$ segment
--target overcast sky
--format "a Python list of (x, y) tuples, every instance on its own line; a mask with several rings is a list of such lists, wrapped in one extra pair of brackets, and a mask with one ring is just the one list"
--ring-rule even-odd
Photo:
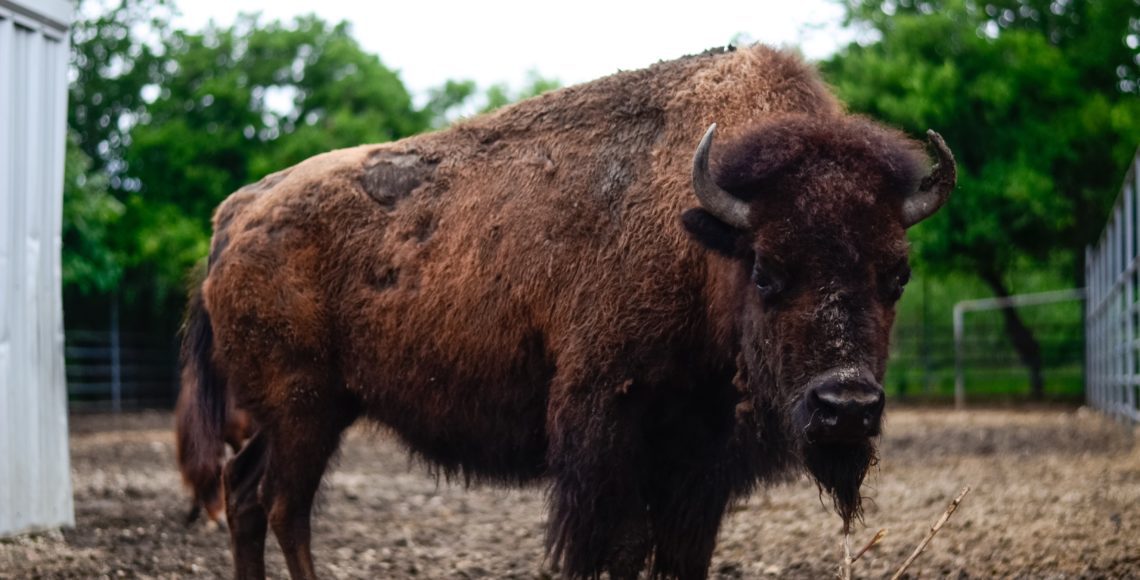
[(770, 44), (797, 47), (810, 59), (824, 58), (853, 37), (838, 26), (843, 10), (830, 0), (707, 0), (640, 2), (613, 0), (579, 0), (575, 2), (548, 2), (515, 0), (451, 2), (404, 0), (395, 3), (360, 0), (186, 0), (177, 3), (183, 15), (175, 22), (190, 29), (202, 27), (211, 19), (228, 26), (239, 12), (260, 12), (268, 18), (288, 19), (311, 11), (329, 21), (350, 20), (356, 37), (366, 49), (379, 55), (386, 66), (398, 70), (407, 87), (421, 100), (426, 90), (450, 79), (474, 79), (482, 88), (503, 81), (519, 87), (530, 69), (571, 84), (725, 44), (738, 35)]

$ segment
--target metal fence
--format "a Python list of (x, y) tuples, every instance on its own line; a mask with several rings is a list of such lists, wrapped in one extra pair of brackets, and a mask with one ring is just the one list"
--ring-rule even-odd
[(65, 351), (69, 401), (72, 409), (113, 410), (148, 408), (168, 408), (173, 406), (178, 390), (177, 348), (175, 338), (127, 332), (80, 330), (68, 330)]
[(1089, 404), (1111, 415), (1133, 421), (1140, 421), (1140, 410), (1137, 405), (1140, 385), (1137, 350), (1140, 345), (1137, 334), (1140, 325), (1139, 280), (1140, 250), (1138, 243), (1137, 195), (1140, 190), (1140, 150), (1126, 174), (1124, 185), (1107, 225), (1098, 243), (1086, 250), (1086, 284), (1088, 291), (1086, 318), (1086, 394)]
[[(122, 331), (117, 341), (112, 330), (68, 330), (65, 355), (71, 408), (79, 410), (123, 410), (172, 407), (178, 395), (177, 339), (173, 336)], [(937, 322), (903, 321), (894, 328), (889, 365), (885, 386), (892, 397), (943, 400), (955, 394), (955, 342), (949, 316), (942, 315)], [(967, 318), (957, 360), (968, 377), (965, 390), (969, 397), (978, 400), (1022, 400), (1030, 396), (1027, 370), (1011, 344), (1000, 316), (991, 312), (978, 312)], [(1050, 312), (1023, 310), (1022, 317), (1040, 345), (1048, 398), (1066, 400), (1080, 393), (1084, 348), (1079, 311), (1072, 316), (1040, 316), (1056, 312), (1056, 307)]]
[[(955, 394), (957, 381), (965, 380), (965, 392), (971, 400), (986, 401), (1024, 400), (1031, 397), (1028, 371), (1010, 341), (1002, 315), (995, 311), (974, 311), (962, 321), (957, 345), (949, 313), (941, 311), (903, 317), (894, 327), (885, 386), (891, 397), (902, 399), (947, 400)], [(178, 338), (171, 334), (124, 331), (116, 333), (113, 323), (110, 329), (68, 329), (66, 347), (66, 363), (70, 406), (76, 410), (120, 410), (173, 407), (178, 391)], [(1065, 303), (1018, 307), (1021, 320), (1030, 329), (1040, 348), (1046, 398), (1053, 400), (1070, 400), (1083, 394), (1085, 348), (1080, 304)]]
[[(907, 319), (895, 325), (891, 346), (891, 354), (884, 384), (890, 396), (902, 399), (944, 400), (957, 396), (981, 402), (1005, 402), (1032, 399), (1029, 370), (1021, 360), (1008, 335), (1005, 323), (998, 311), (974, 311), (963, 320), (961, 341), (956, 344), (950, 317), (943, 314), (927, 325)], [(1022, 321), (1031, 331), (1039, 346), (1046, 399), (1067, 401), (1081, 395), (1083, 382), (1082, 369), (1085, 352), (1079, 304), (1069, 303), (1018, 308)]]
[[(966, 351), (965, 314), (969, 312), (979, 312), (1047, 305), (1056, 303), (1085, 300), (1085, 289), (1081, 288), (1008, 296), (959, 301), (952, 310), (953, 322), (955, 361), (955, 408), (960, 410), (965, 408), (966, 390), (965, 380), (966, 374)], [(1047, 363), (1054, 365), (1058, 362), (1065, 363), (1067, 357), (1051, 354), (1043, 362), (1043, 366)], [(1073, 341), (1063, 341), (1071, 345)], [(1038, 347), (1042, 346), (1039, 340)]]

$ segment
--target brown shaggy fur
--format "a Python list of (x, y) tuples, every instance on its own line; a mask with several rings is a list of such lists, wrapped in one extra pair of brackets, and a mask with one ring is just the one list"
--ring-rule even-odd
[[(179, 435), (176, 439), (176, 457), (184, 485), (191, 493), (191, 505), (186, 518), (186, 525), (196, 522), (204, 509), (208, 522), (221, 523), (223, 516), (224, 500), (221, 476), (225, 455), (222, 445), (216, 445), (211, 449), (200, 451), (193, 449), (199, 442), (190, 438), (187, 424), (192, 421), (198, 389), (184, 375), (175, 413), (176, 430)], [(224, 444), (236, 453), (255, 431), (248, 413), (234, 406), (231, 402), (227, 408), (225, 422), (222, 436)], [(216, 459), (210, 463), (201, 463), (196, 460), (212, 456)]]
[[(756, 47), (687, 57), (556, 91), (440, 132), (320, 155), (236, 193), (218, 208), (204, 300), (190, 315), (213, 334), (192, 344), (189, 362), (204, 378), (195, 436), (220, 436), (226, 395), (250, 412), (260, 430), (225, 468), (226, 501), (238, 578), (262, 578), (264, 535), (272, 527), (294, 578), (313, 578), (309, 525), (313, 497), (344, 429), (361, 416), (390, 427), (416, 453), (451, 477), (515, 484), (546, 478), (550, 483), (549, 551), (567, 576), (633, 578), (648, 565), (653, 577), (704, 578), (726, 504), (759, 483), (792, 474), (816, 446), (799, 436), (798, 404), (806, 379), (840, 363), (864, 365), (881, 381), (900, 268), (905, 268), (906, 243), (897, 208), (926, 164), (916, 144), (868, 121), (846, 116), (812, 69), (791, 54)], [(699, 209), (690, 184), (693, 151), (702, 132), (715, 120), (724, 138), (712, 150), (724, 185), (752, 204), (752, 231), (734, 231)], [(855, 497), (869, 458), (854, 460), (833, 452), (820, 486)], [(749, 278), (764, 263), (786, 276), (787, 291), (763, 304)]]
[[(185, 521), (188, 525), (197, 520), (204, 509), (210, 522), (219, 522), (222, 516), (223, 496), (221, 477), (225, 451), (223, 445), (227, 445), (236, 453), (247, 439), (253, 435), (254, 427), (248, 413), (236, 407), (231, 397), (227, 397), (221, 441), (212, 434), (204, 435), (197, 430), (199, 418), (205, 410), (197, 408), (201, 400), (199, 390), (201, 383), (196, 366), (188, 360), (195, 350), (195, 338), (199, 342), (208, 341), (200, 334), (208, 331), (200, 325), (189, 321), (182, 333), (184, 343), (180, 394), (175, 408), (176, 446), (176, 458), (184, 484), (192, 494), (191, 508)], [(190, 300), (190, 310), (195, 311), (202, 308), (200, 292), (194, 291)]]

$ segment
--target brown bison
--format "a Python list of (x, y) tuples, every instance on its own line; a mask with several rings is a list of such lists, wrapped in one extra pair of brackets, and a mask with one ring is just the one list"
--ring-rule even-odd
[[(920, 144), (863, 118), (847, 115), (810, 67), (791, 54), (757, 47), (688, 57), (549, 93), (439, 132), (320, 155), (237, 191), (218, 208), (202, 304), (192, 310), (186, 339), (198, 382), (186, 435), (195, 442), (221, 441), (228, 395), (251, 414), (259, 430), (223, 470), (226, 506), (237, 578), (262, 578), (266, 527), (273, 529), (294, 579), (316, 577), (310, 549), (310, 513), (319, 483), (345, 429), (360, 417), (388, 426), (417, 456), (466, 481), (518, 484), (545, 479), (551, 484), (548, 550), (568, 577), (634, 578), (646, 567), (654, 577), (704, 578), (727, 503), (758, 486), (807, 469), (847, 522), (860, 512), (860, 484), (874, 457), (884, 403), (882, 381), (896, 302), (908, 277), (906, 228), (937, 211), (956, 181), (952, 156), (939, 137), (930, 133), (939, 162), (932, 172)], [(725, 136), (713, 147), (713, 121)]]

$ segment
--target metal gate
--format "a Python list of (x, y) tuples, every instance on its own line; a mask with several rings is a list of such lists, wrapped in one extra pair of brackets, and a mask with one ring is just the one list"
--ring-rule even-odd
[(1140, 254), (1137, 197), (1140, 192), (1140, 150), (1126, 174), (1123, 188), (1099, 242), (1086, 250), (1086, 285), (1088, 293), (1086, 316), (1086, 394), (1088, 403), (1110, 415), (1132, 421), (1140, 421), (1140, 410), (1137, 405), (1140, 386), (1140, 371), (1137, 349), (1140, 345), (1137, 334), (1140, 329), (1139, 276)]

